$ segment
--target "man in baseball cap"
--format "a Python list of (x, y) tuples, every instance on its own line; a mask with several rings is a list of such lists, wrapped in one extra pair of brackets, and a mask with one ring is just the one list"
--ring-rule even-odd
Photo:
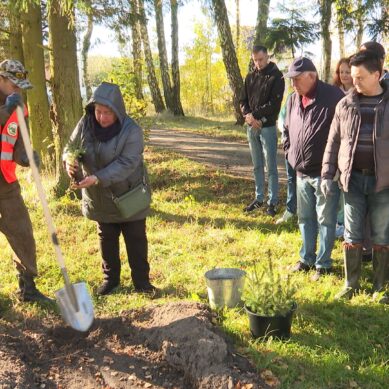
[(1, 76), (9, 80), (19, 88), (22, 89), (31, 89), (33, 86), (27, 78), (28, 73), (25, 69), (22, 63), (18, 60), (6, 59), (0, 63), (0, 76)]
[(295, 59), (289, 67), (288, 71), (284, 76), (284, 77), (291, 78), (296, 77), (301, 74), (301, 73), (310, 71), (311, 72), (317, 72), (316, 68), (312, 61), (309, 59), (305, 57), (301, 57), (296, 59)]
[[(316, 281), (323, 275), (330, 273), (332, 269), (331, 253), (335, 237), (336, 213), (339, 196), (339, 190), (335, 181), (328, 184), (327, 193), (332, 195), (326, 197), (321, 188), (321, 169), (323, 156), (331, 123), (337, 102), (345, 95), (340, 89), (319, 80), (315, 66), (309, 58), (302, 57), (294, 60), (285, 75), (291, 79), (294, 92), (288, 100), (284, 125), (284, 148), (288, 162), (296, 172), (297, 178), (297, 212), (302, 239), (302, 246), (298, 263), (293, 267), (291, 271), (308, 271), (312, 269), (317, 270), (311, 280)], [(318, 234), (320, 238), (317, 246)]]
[[(18, 298), (22, 301), (47, 302), (51, 300), (45, 296), (37, 289), (34, 279), (37, 275), (36, 247), (30, 218), (22, 197), (19, 183), (16, 176), (16, 165), (30, 166), (19, 131), (19, 124), (16, 112), (16, 106), (24, 106), (21, 94), (21, 89), (33, 88), (27, 77), (27, 72), (22, 64), (18, 60), (8, 59), (0, 63), (0, 186), (0, 230), (6, 237), (14, 253), (14, 260), (18, 274), (18, 281), (19, 285)], [(28, 116), (27, 108), (24, 107), (24, 115)]]

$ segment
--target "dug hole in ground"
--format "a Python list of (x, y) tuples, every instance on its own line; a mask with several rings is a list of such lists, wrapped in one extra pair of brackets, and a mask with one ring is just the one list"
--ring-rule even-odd
[(0, 389), (45, 388), (69, 389), (124, 388), (194, 388), (241, 389), (268, 388), (248, 360), (234, 352), (232, 343), (225, 334), (212, 324), (213, 314), (205, 303), (177, 302), (159, 306), (155, 305), (142, 309), (122, 312), (120, 317), (97, 318), (88, 333), (79, 333), (53, 318), (42, 321), (32, 319), (19, 323), (10, 323), (0, 319)]

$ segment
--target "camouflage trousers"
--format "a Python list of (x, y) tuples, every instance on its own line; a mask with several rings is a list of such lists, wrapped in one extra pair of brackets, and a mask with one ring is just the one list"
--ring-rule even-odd
[(12, 196), (5, 198), (0, 198), (0, 230), (6, 237), (14, 253), (14, 261), (18, 272), (27, 274), (33, 276), (37, 276), (36, 247), (30, 217), (21, 195), (18, 190)]

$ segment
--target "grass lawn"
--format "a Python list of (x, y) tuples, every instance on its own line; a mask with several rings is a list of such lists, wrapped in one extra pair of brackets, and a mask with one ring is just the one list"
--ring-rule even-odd
[[(297, 262), (301, 236), (294, 221), (278, 227), (273, 220), (260, 211), (252, 215), (243, 215), (242, 208), (252, 199), (253, 185), (250, 181), (231, 177), (217, 171), (209, 171), (202, 166), (170, 152), (160, 152), (148, 147), (145, 154), (151, 175), (153, 190), (153, 211), (148, 219), (149, 255), (153, 283), (164, 291), (165, 297), (152, 302), (148, 298), (129, 293), (132, 287), (123, 244), (120, 251), (123, 260), (122, 285), (116, 294), (98, 298), (93, 296), (97, 316), (120, 315), (121, 311), (152, 304), (183, 299), (207, 302), (204, 273), (214, 267), (238, 267), (248, 271), (255, 261), (264, 261), (269, 249), (277, 265), (286, 272), (288, 266)], [(219, 325), (234, 338), (240, 353), (247, 355), (261, 369), (267, 369), (280, 379), (282, 388), (389, 388), (389, 308), (374, 302), (368, 294), (361, 294), (348, 303), (335, 302), (333, 297), (342, 285), (341, 244), (337, 240), (333, 255), (336, 274), (326, 276), (316, 283), (310, 281), (311, 274), (293, 275), (299, 286), (297, 298), (298, 308), (292, 327), (293, 335), (289, 341), (283, 342), (271, 339), (266, 342), (254, 341), (250, 336), (247, 317), (241, 308), (218, 311)], [(95, 224), (81, 217), (79, 202), (66, 197), (58, 201), (49, 200), (72, 281), (86, 280), (93, 292), (102, 279)], [(63, 284), (47, 234), (35, 188), (22, 173), (23, 194), (30, 210), (37, 242), (39, 267), (41, 275), (37, 283), (41, 290), (52, 295)], [(53, 314), (35, 305), (16, 303), (16, 279), (11, 260), (11, 250), (2, 235), (0, 241), (0, 271), (1, 275), (0, 304), (1, 320), (22, 322), (25, 316), (45, 317)], [(370, 263), (363, 269), (363, 286), (368, 287), (372, 274)], [(48, 192), (53, 182), (45, 176), (45, 185)], [(285, 191), (280, 196), (285, 200)]]

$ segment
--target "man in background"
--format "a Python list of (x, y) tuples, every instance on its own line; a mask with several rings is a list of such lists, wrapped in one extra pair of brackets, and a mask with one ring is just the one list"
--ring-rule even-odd
[[(316, 271), (312, 278), (313, 282), (317, 280), (323, 275), (331, 272), (332, 264), (331, 254), (335, 238), (336, 214), (339, 197), (339, 191), (336, 182), (332, 182), (327, 193), (332, 193), (326, 199), (320, 187), (321, 181), (320, 176), (323, 156), (330, 127), (337, 103), (345, 95), (339, 88), (325, 83), (319, 80), (316, 68), (310, 59), (302, 57), (294, 60), (285, 76), (291, 78), (294, 91), (288, 102), (284, 124), (284, 148), (288, 162), (296, 172), (297, 178), (297, 211), (299, 226), (302, 238), (302, 247), (300, 251), (300, 259), (291, 271), (308, 271), (315, 267)], [(317, 238), (319, 234), (319, 248), (316, 254)]]
[(278, 202), (278, 181), (277, 158), (277, 135), (276, 122), (280, 109), (285, 87), (285, 83), (281, 73), (274, 62), (270, 62), (266, 47), (262, 46), (254, 46), (252, 52), (252, 57), (255, 67), (254, 71), (250, 72), (246, 77), (240, 103), (242, 112), (247, 126), (247, 135), (254, 168), (255, 190), (255, 198), (248, 206), (244, 208), (244, 212), (251, 212), (263, 206), (265, 198), (265, 176), (264, 171), (265, 165), (268, 175), (268, 189), (267, 214), (274, 217), (276, 213), (276, 206)]
[[(362, 50), (350, 59), (352, 77), (355, 88), (337, 107), (326, 147), (321, 175), (323, 183), (323, 190), (332, 185), (336, 172), (340, 171), (340, 183), (344, 192), (345, 204), (345, 240), (344, 247), (345, 287), (336, 295), (337, 299), (349, 299), (360, 289), (359, 280), (361, 272), (362, 248), (365, 235), (364, 228), (367, 214), (370, 222), (373, 247), (373, 290), (377, 292), (383, 291), (388, 281), (389, 269), (389, 112), (389, 90), (388, 83), (381, 81), (382, 63), (380, 59), (372, 50)], [(380, 302), (389, 304), (389, 296), (385, 296)]]
[(379, 58), (381, 66), (381, 80), (389, 80), (389, 73), (385, 68), (384, 70), (385, 57), (386, 55), (384, 47), (379, 43), (374, 41), (370, 41), (363, 43), (360, 48), (361, 51), (366, 50), (368, 50), (374, 52)]

